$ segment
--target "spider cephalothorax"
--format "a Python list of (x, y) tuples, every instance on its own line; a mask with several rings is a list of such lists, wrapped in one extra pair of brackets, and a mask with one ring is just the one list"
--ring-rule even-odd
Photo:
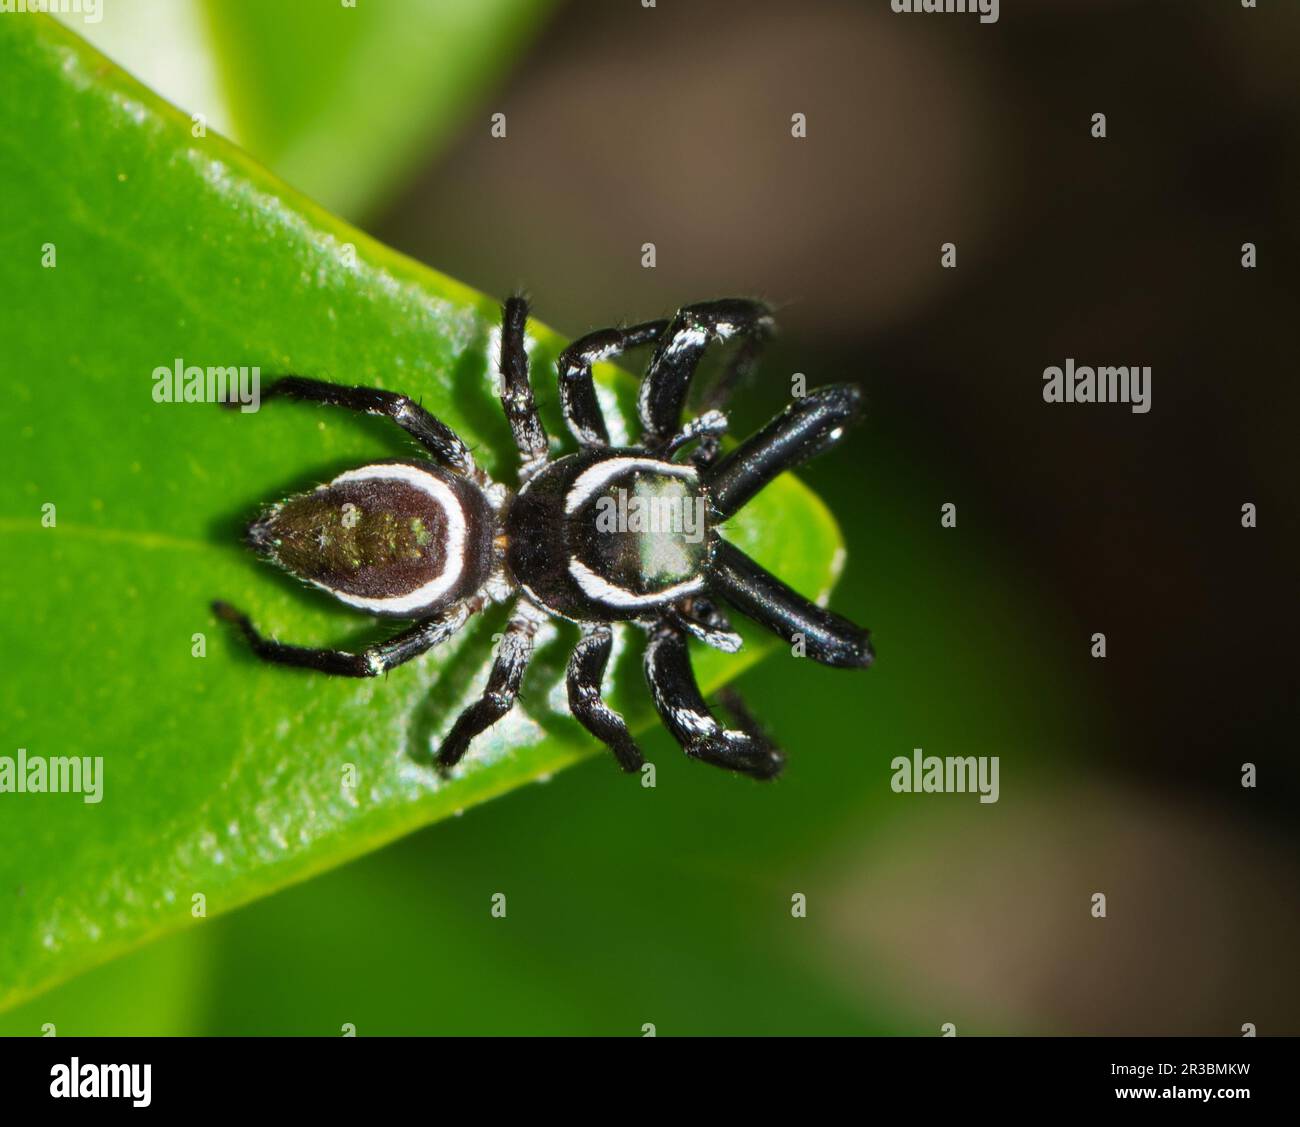
[[(506, 303), (501, 338), (502, 402), (522, 458), (519, 488), (513, 495), (485, 475), (455, 432), (403, 395), (377, 389), (347, 388), (293, 376), (279, 379), (262, 395), (312, 401), (388, 417), (423, 445), (433, 460), (379, 462), (347, 471), (314, 491), (274, 504), (249, 525), (248, 542), (269, 560), (358, 610), (416, 621), (395, 637), (355, 653), (290, 646), (259, 635), (247, 618), (223, 603), (213, 604), (220, 615), (238, 624), (258, 655), (269, 661), (350, 676), (374, 676), (409, 660), (449, 637), (491, 601), (515, 601), (483, 696), (461, 714), (439, 747), (439, 763), (455, 765), (478, 735), (513, 707), (540, 623), (549, 615), (575, 621), (583, 631), (567, 670), (569, 705), (576, 718), (611, 749), (625, 770), (639, 769), (643, 759), (622, 718), (601, 700), (601, 684), (612, 649), (612, 622), (635, 622), (648, 632), (644, 666), (657, 711), (688, 755), (759, 778), (776, 776), (784, 760), (735, 702), (737, 727), (726, 728), (705, 704), (690, 667), (687, 637), (732, 653), (742, 644), (719, 605), (720, 601), (756, 620), (825, 665), (865, 668), (873, 659), (868, 632), (801, 597), (725, 540), (717, 529), (776, 475), (834, 446), (860, 414), (860, 392), (854, 385), (832, 385), (796, 400), (770, 423), (724, 456), (719, 442), (727, 421), (717, 408), (770, 329), (770, 312), (755, 301), (726, 300), (685, 307), (672, 319), (593, 333), (565, 349), (558, 361), (561, 408), (581, 450), (552, 461), (531, 392), (525, 348), (526, 302), (517, 296)], [(637, 402), (643, 433), (636, 447), (612, 448), (592, 380), (593, 363), (651, 343), (655, 348)], [(681, 423), (691, 378), (708, 342), (742, 337), (736, 360), (714, 390), (708, 410)]]

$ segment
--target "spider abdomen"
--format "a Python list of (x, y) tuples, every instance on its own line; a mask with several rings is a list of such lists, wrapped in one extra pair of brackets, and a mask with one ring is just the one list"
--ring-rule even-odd
[(531, 479), (513, 502), (507, 522), (509, 541), (507, 558), (515, 580), (554, 613), (578, 621), (634, 620), (704, 589), (704, 574), (716, 542), (708, 521), (708, 506), (694, 466), (663, 461), (636, 450), (589, 450), (557, 460)]
[(449, 604), (482, 586), (491, 565), (494, 513), (480, 490), (467, 480), (434, 466), (403, 463), (377, 463), (345, 472), (323, 486), (274, 505), (248, 527), (248, 541), (273, 562), (300, 579), (324, 589), (349, 605), (381, 615), (414, 617)]

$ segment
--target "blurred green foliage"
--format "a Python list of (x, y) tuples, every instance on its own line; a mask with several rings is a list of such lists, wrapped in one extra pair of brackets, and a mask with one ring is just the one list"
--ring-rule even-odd
[[(550, 0), (296, 0), (114, 0), (101, 6), (99, 19), (91, 23), (72, 11), (60, 17), (65, 24), (160, 94), (244, 147), (292, 186), (350, 220), (373, 212), (435, 146), (447, 142), (472, 108), (478, 106), (548, 16)], [(489, 110), (484, 108), (482, 125), (487, 129)]]
[[(506, 68), (549, 11), (550, 0), (363, 0), (354, 6), (205, 0), (205, 8), (240, 142), (283, 179), (341, 215), (353, 217), (373, 210), (418, 160), (445, 141)], [(488, 128), (488, 111), (483, 111), (482, 128)]]

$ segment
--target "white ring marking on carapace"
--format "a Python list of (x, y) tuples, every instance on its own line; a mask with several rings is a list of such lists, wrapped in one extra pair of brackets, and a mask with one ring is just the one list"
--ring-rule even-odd
[(578, 559), (572, 559), (569, 564), (570, 573), (585, 594), (592, 599), (620, 609), (646, 609), (662, 606), (669, 602), (698, 593), (704, 588), (704, 577), (693, 578), (648, 595), (639, 595), (614, 585), (590, 569)]
[(454, 491), (441, 479), (415, 466), (403, 464), (375, 464), (347, 471), (331, 481), (327, 487), (355, 482), (395, 480), (404, 482), (424, 492), (440, 506), (446, 520), (446, 550), (443, 570), (439, 575), (405, 595), (377, 598), (357, 596), (323, 584), (318, 584), (344, 602), (359, 609), (397, 613), (419, 609), (433, 603), (454, 586), (463, 572), (467, 525), (464, 509)]
[(572, 514), (609, 481), (621, 475), (639, 470), (647, 470), (662, 475), (694, 480), (698, 475), (694, 466), (675, 464), (648, 458), (620, 457), (602, 461), (582, 472), (574, 481), (565, 499), (565, 515)]

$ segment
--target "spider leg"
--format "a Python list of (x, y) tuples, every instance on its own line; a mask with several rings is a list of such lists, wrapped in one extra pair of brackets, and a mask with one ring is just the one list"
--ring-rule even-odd
[(575, 648), (569, 663), (566, 679), (570, 711), (587, 730), (609, 747), (625, 772), (638, 771), (645, 761), (621, 715), (611, 709), (601, 698), (602, 680), (611, 654), (613, 634), (609, 625), (600, 624), (585, 628), (582, 638)]
[(724, 409), (736, 388), (746, 380), (754, 369), (771, 332), (771, 319), (769, 315), (765, 322), (744, 339), (726, 368), (710, 387), (700, 402), (700, 410)]
[(211, 604), (215, 615), (237, 626), (257, 656), (266, 662), (310, 669), (333, 675), (356, 677), (377, 676), (416, 657), (455, 634), (464, 624), (475, 608), (468, 602), (458, 604), (442, 614), (421, 620), (386, 641), (373, 644), (357, 652), (303, 647), (282, 643), (260, 634), (245, 615), (226, 603), (218, 601)]
[(711, 589), (733, 607), (791, 643), (802, 645), (804, 654), (825, 665), (863, 668), (870, 665), (874, 658), (869, 632), (846, 619), (809, 601), (761, 567), (743, 552), (725, 540), (720, 539), (710, 578)]
[(862, 392), (855, 384), (825, 386), (793, 402), (762, 428), (707, 469), (701, 478), (709, 493), (716, 520), (724, 520), (742, 507), (776, 476), (831, 449), (843, 438), (848, 428), (860, 419)]
[(661, 457), (669, 461), (681, 449), (693, 442), (698, 441), (702, 444), (690, 460), (698, 467), (709, 464), (713, 457), (705, 455), (707, 449), (717, 449), (719, 438), (726, 433), (728, 422), (726, 415), (720, 411), (711, 409), (689, 420), (668, 443), (663, 449)]
[(545, 617), (527, 602), (520, 600), (500, 641), (486, 687), (481, 697), (462, 712), (440, 746), (437, 757), (439, 765), (447, 769), (459, 762), (475, 738), (510, 711), (517, 698), (524, 673), (532, 657), (534, 635)]
[(547, 436), (537, 412), (530, 383), (528, 360), (525, 344), (525, 331), (528, 314), (528, 302), (523, 296), (513, 296), (504, 303), (500, 345), (499, 369), (502, 378), (500, 398), (521, 457), (520, 478), (525, 481), (546, 461), (548, 449)]
[(705, 596), (695, 596), (679, 603), (668, 611), (669, 617), (678, 625), (703, 643), (727, 653), (737, 653), (742, 646), (742, 638), (734, 630), (726, 614)]
[(604, 329), (590, 333), (568, 346), (557, 359), (561, 407), (568, 427), (579, 443), (585, 446), (606, 446), (610, 443), (607, 428), (594, 388), (592, 367), (595, 362), (612, 359), (629, 350), (657, 341), (669, 324), (665, 319), (625, 328)]
[(716, 699), (731, 716), (739, 728), (770, 743), (763, 731), (762, 727), (749, 708), (744, 698), (738, 690), (729, 685), (720, 689), (716, 694)]
[[(749, 378), (768, 335), (766, 330), (744, 340), (730, 363), (719, 378), (710, 388), (701, 405), (706, 417), (716, 413), (728, 402), (735, 389)], [(722, 430), (703, 434), (699, 445), (690, 458), (692, 463), (702, 470), (716, 461), (721, 451), (721, 437), (725, 430), (725, 426)]]
[(645, 671), (656, 709), (666, 726), (688, 756), (760, 779), (774, 778), (782, 769), (785, 757), (755, 728), (726, 729), (711, 712), (701, 696), (690, 662), (685, 632), (670, 622), (661, 620), (653, 629), (645, 653)]
[[(771, 330), (772, 320), (768, 308), (761, 303), (742, 299), (726, 299), (687, 306), (678, 311), (660, 338), (640, 387), (638, 409), (643, 431), (643, 445), (652, 450), (670, 441), (677, 431), (691, 381), (704, 349), (711, 340), (724, 341), (737, 334), (756, 339), (764, 337)], [(738, 359), (752, 364), (753, 356), (743, 349)]]
[(473, 457), (461, 438), (448, 426), (405, 395), (380, 389), (363, 387), (347, 387), (293, 375), (276, 379), (262, 394), (262, 400), (278, 398), (317, 403), (388, 418), (423, 445), (442, 464), (462, 476), (475, 477), (477, 472)]

